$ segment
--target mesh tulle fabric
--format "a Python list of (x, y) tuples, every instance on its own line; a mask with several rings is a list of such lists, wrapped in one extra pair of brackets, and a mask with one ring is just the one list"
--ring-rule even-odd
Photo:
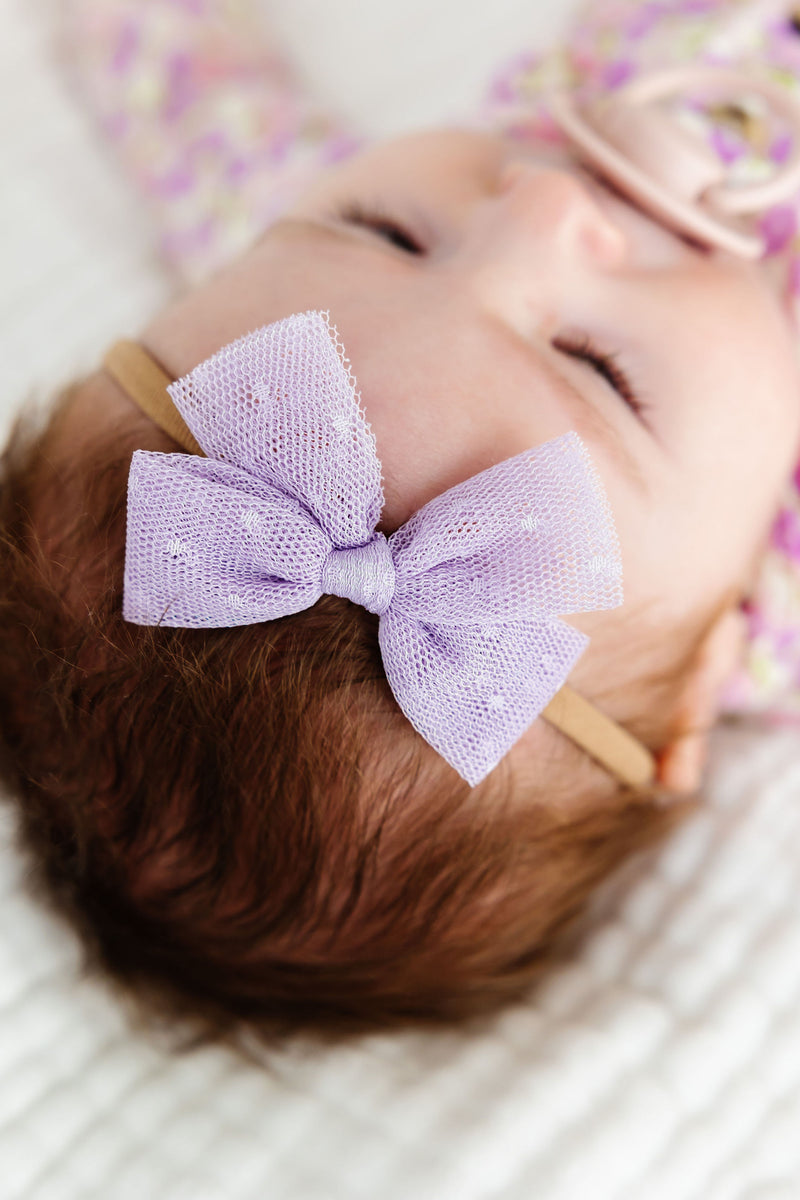
[(253, 332), (228, 345), (167, 390), (208, 457), (237, 464), (242, 470), (301, 500), (315, 514), (336, 546), (349, 546), (367, 541), (378, 522), (383, 504), (380, 467), (373, 437), (360, 406), (354, 382), (337, 338), (324, 313), (297, 314)]
[(388, 539), (375, 530), (383, 505), (380, 462), (347, 362), (326, 313), (299, 314), (258, 330), (227, 346), (170, 388), (172, 398), (208, 457), (136, 451), (130, 471), (124, 614), (132, 622), (203, 628), (264, 622), (311, 606), (325, 592), (341, 595), (380, 614), (379, 640), (386, 676), (399, 705), (416, 730), (473, 786), (492, 770), (565, 681), (589, 638), (559, 619), (559, 614), (613, 608), (622, 603), (621, 558), (611, 510), (586, 448), (573, 430), (498, 464), (435, 497)]

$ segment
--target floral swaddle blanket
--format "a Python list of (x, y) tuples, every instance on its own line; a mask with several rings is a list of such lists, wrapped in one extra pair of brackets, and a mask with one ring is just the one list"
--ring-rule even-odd
[[(150, 209), (164, 259), (183, 283), (197, 283), (244, 250), (322, 167), (354, 152), (361, 140), (304, 95), (245, 0), (65, 0), (62, 46), (65, 69), (89, 104)], [(644, 70), (691, 61), (747, 66), (800, 93), (800, 13), (783, 0), (595, 0), (586, 7), (561, 45), (545, 53), (519, 55), (496, 75), (472, 126), (559, 140), (543, 99), (548, 87), (568, 84), (590, 93), (616, 88)], [(772, 723), (800, 723), (800, 463), (784, 495), (754, 587), (743, 606), (750, 631), (744, 660), (725, 690), (723, 713), (762, 713)], [(787, 138), (745, 105), (729, 105), (712, 120), (694, 117), (716, 152), (743, 179), (758, 177), (770, 160), (779, 164), (788, 152)], [(800, 192), (795, 202), (778, 206), (761, 218), (771, 263), (797, 312), (800, 364)]]

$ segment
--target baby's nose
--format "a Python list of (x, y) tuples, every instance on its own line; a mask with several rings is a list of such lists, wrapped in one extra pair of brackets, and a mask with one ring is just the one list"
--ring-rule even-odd
[(519, 237), (521, 251), (528, 245), (541, 251), (545, 258), (566, 254), (601, 268), (612, 268), (622, 264), (627, 256), (628, 242), (624, 233), (605, 212), (584, 181), (572, 171), (515, 159), (507, 164), (499, 178), (494, 217), (506, 237)]

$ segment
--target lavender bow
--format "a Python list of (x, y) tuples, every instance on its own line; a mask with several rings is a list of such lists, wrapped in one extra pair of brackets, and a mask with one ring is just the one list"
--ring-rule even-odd
[(416, 730), (473, 786), (488, 774), (557, 692), (590, 639), (558, 618), (558, 614), (615, 607), (622, 603), (620, 552), (610, 507), (587, 451), (574, 430), (498, 464), (431, 499), (388, 539), (376, 529), (384, 503), (380, 464), (347, 362), (326, 314), (309, 311), (264, 327), (225, 347), (169, 388), (170, 395), (208, 457), (135, 451), (130, 469), (124, 599), (124, 618), (134, 623), (206, 628), (263, 622), (306, 609), (326, 593), (343, 596), (379, 615), (379, 640), (386, 676), (399, 706)]

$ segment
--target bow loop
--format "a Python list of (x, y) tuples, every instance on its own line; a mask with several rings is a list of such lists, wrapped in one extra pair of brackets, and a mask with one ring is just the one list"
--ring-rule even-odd
[(611, 511), (596, 469), (578, 435), (572, 431), (494, 466), (434, 497), (389, 539), (397, 574), (396, 608), (425, 621), (452, 624), (494, 623), (615, 607), (622, 603), (621, 557)]
[(589, 637), (563, 622), (542, 618), (495, 627), (429, 625), (406, 618), (392, 609), (379, 622), (379, 639), (384, 667), (395, 697), (404, 713), (414, 713), (414, 728), (474, 787), (493, 769), (523, 733), (560, 688), (564, 678), (588, 645)]
[(319, 600), (322, 569), (331, 549), (330, 540), (300, 502), (231, 465), (189, 455), (135, 451), (128, 480), (128, 506), (123, 617), (135, 623), (196, 628), (226, 627), (264, 621), (304, 610)]
[(212, 459), (235, 464), (248, 473), (303, 501), (337, 547), (366, 543), (379, 521), (384, 502), (380, 466), (373, 437), (358, 400), (354, 382), (336, 335), (323, 312), (312, 312), (293, 316), (244, 336), (221, 350), (168, 388), (170, 396), (205, 453)]

